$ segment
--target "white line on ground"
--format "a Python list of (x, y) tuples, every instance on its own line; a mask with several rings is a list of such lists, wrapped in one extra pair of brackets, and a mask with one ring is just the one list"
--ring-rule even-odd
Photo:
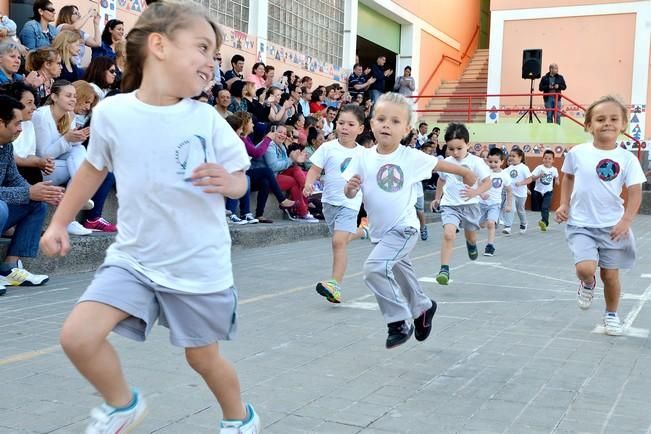
[[(651, 300), (651, 285), (649, 285), (641, 295), (637, 297), (638, 302), (634, 307), (627, 315), (623, 324), (623, 335), (632, 337), (647, 338), (649, 335), (649, 330), (645, 329), (632, 327), (632, 325), (647, 301)], [(592, 333), (604, 334), (605, 332), (603, 325), (597, 325), (592, 331)], [(628, 299), (635, 299), (629, 295)]]
[(478, 265), (483, 265), (488, 266), (499, 269), (515, 272), (535, 277), (567, 283), (574, 285), (577, 282), (557, 278), (541, 274), (529, 272), (527, 271), (503, 266), (498, 263), (482, 262), (477, 262)]
[(651, 278), (651, 273), (644, 273), (639, 277), (644, 278)]

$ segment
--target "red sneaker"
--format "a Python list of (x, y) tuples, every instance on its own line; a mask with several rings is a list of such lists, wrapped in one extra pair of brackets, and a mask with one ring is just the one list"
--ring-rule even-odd
[(83, 222), (83, 226), (88, 229), (104, 232), (117, 232), (117, 225), (113, 224), (101, 217), (93, 220), (88, 219)]

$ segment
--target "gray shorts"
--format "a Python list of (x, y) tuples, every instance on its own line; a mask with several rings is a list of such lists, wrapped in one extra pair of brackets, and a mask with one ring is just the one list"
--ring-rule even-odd
[(487, 221), (492, 221), (497, 223), (499, 219), (500, 211), (500, 203), (490, 204), (480, 203), (480, 212), (481, 214), (479, 222), (481, 224)]
[(144, 341), (156, 320), (170, 331), (170, 341), (173, 345), (185, 348), (205, 346), (221, 340), (230, 340), (235, 334), (237, 327), (237, 290), (233, 287), (216, 293), (202, 294), (185, 293), (160, 286), (135, 270), (111, 265), (103, 265), (97, 271), (93, 280), (78, 302), (93, 301), (103, 303), (128, 313), (130, 316), (116, 325), (113, 331), (125, 337), (138, 341)]
[(629, 235), (625, 239), (617, 241), (613, 241), (609, 235), (613, 227), (605, 228), (587, 228), (567, 225), (566, 230), (566, 239), (574, 257), (575, 264), (585, 261), (597, 261), (600, 268), (611, 269), (629, 269), (633, 267), (636, 257), (636, 247), (633, 232), (629, 230)]
[(327, 203), (322, 203), (324, 216), (330, 232), (332, 235), (336, 231), (341, 231), (355, 234), (357, 231), (357, 217), (360, 212), (343, 206), (338, 206)]
[(424, 212), (424, 196), (418, 196), (417, 199), (415, 206), (416, 210), (420, 212)]
[(464, 230), (477, 231), (480, 229), (479, 225), (479, 221), (481, 214), (479, 204), (468, 204), (470, 205), (448, 206), (441, 206), (442, 213), (441, 220), (444, 227), (447, 224), (452, 224), (457, 228), (463, 228)]

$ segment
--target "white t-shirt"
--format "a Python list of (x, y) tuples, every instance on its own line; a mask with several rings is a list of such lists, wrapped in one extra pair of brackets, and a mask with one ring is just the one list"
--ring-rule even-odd
[[(479, 203), (479, 195), (467, 200), (461, 196), (461, 192), (465, 187), (463, 177), (446, 173), (444, 177), (445, 183), (443, 187), (443, 196), (441, 202), (441, 206), (454, 206), (474, 204)], [(477, 181), (471, 188), (477, 188), (485, 178), (489, 177), (491, 173), (489, 168), (482, 159), (469, 153), (462, 160), (458, 160), (452, 156), (445, 158), (446, 162), (468, 168), (476, 175)]]
[(101, 101), (93, 111), (87, 160), (99, 170), (106, 168), (115, 174), (119, 201), (118, 218), (119, 230), (115, 241), (107, 250), (105, 264), (128, 264), (163, 287), (190, 293), (210, 293), (222, 291), (233, 285), (231, 262), (231, 241), (225, 217), (224, 197), (220, 194), (208, 193), (186, 181), (194, 168), (205, 161), (222, 165), (230, 173), (245, 170), (249, 167), (249, 159), (242, 141), (226, 122), (210, 105), (187, 99), (170, 106), (151, 106), (135, 98), (136, 92), (118, 95)]
[(322, 197), (322, 202), (337, 206), (343, 206), (358, 211), (362, 202), (362, 194), (359, 193), (352, 199), (347, 198), (344, 193), (346, 181), (341, 175), (347, 167), (354, 156), (358, 154), (363, 147), (357, 145), (353, 148), (347, 148), (340, 144), (338, 140), (333, 140), (324, 143), (314, 152), (310, 158), (311, 163), (325, 170), (325, 174), (321, 176), (324, 186)]
[(628, 187), (646, 182), (646, 177), (636, 157), (630, 152), (619, 147), (609, 150), (602, 150), (594, 147), (593, 142), (573, 146), (565, 157), (564, 163), (561, 169), (563, 173), (574, 175), (574, 185), (571, 198), (568, 224), (583, 227), (595, 227), (599, 228), (612, 227), (620, 221), (624, 213), (623, 200), (620, 195), (624, 186)]
[(558, 170), (554, 167), (546, 168), (543, 164), (537, 166), (532, 173), (533, 176), (540, 176), (535, 182), (534, 190), (544, 194), (548, 192), (553, 191), (554, 185), (554, 179), (559, 177)]
[(27, 156), (36, 154), (36, 138), (34, 126), (31, 120), (22, 122), (22, 131), (18, 137), (13, 142), (13, 149), (14, 155), (25, 159)]
[(410, 147), (400, 146), (390, 154), (379, 154), (376, 146), (369, 149), (364, 148), (352, 159), (342, 176), (347, 180), (355, 175), (359, 175), (362, 181), (363, 202), (368, 215), (370, 237), (372, 242), (379, 242), (386, 232), (395, 227), (408, 226), (415, 228), (420, 228), (415, 208), (417, 197), (417, 183), (430, 178), (433, 170), (438, 162), (436, 158)]
[(504, 169), (497, 172), (491, 171), (490, 175), (491, 181), (491, 187), (487, 192), (489, 196), (486, 200), (482, 199), (479, 201), (484, 204), (490, 205), (497, 204), (501, 204), (502, 198), (502, 192), (505, 187), (511, 187), (511, 179), (508, 173)]
[(519, 163), (519, 164), (512, 166), (507, 167), (505, 170), (510, 175), (512, 183), (511, 187), (513, 195), (521, 198), (527, 196), (527, 185), (516, 185), (516, 183), (523, 181), (531, 176), (531, 173), (527, 165), (523, 163)]

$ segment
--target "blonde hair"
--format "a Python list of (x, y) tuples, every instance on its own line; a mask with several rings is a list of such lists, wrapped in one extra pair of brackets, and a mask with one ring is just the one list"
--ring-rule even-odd
[(148, 36), (153, 33), (158, 33), (171, 38), (177, 30), (190, 28), (192, 24), (191, 20), (197, 18), (204, 19), (212, 27), (216, 38), (217, 48), (221, 46), (223, 38), (222, 34), (217, 25), (210, 17), (208, 11), (202, 6), (193, 2), (182, 2), (174, 0), (164, 0), (152, 3), (143, 12), (134, 26), (128, 34), (126, 45), (126, 65), (121, 87), (123, 92), (131, 92), (140, 86), (143, 76), (144, 64), (148, 54), (146, 50)]
[(114, 44), (114, 50), (116, 55), (116, 59), (121, 57), (126, 59), (126, 40), (122, 39)]
[[(407, 114), (407, 124), (411, 125), (413, 117), (412, 107), (409, 101), (402, 95), (394, 92), (390, 92), (381, 95), (376, 102), (374, 107), (377, 107), (378, 105), (383, 103), (397, 105), (402, 107), (406, 110)], [(373, 110), (373, 115), (374, 117), (375, 108)]]
[(592, 122), (593, 112), (596, 107), (601, 104), (606, 103), (613, 103), (618, 105), (622, 112), (622, 118), (624, 122), (624, 128), (619, 132), (624, 133), (628, 124), (628, 109), (622, 101), (618, 98), (612, 95), (606, 95), (593, 102), (586, 110), (585, 115), (584, 130), (588, 133), (588, 125)]
[(58, 51), (51, 47), (44, 47), (30, 52), (27, 57), (26, 64), (26, 70), (31, 72), (32, 71), (37, 71), (43, 67), (45, 63), (50, 62), (56, 62), (57, 58), (59, 55)]
[(78, 80), (72, 83), (72, 85), (76, 91), (76, 107), (81, 104), (87, 100), (91, 100), (90, 111), (97, 105), (99, 99), (96, 92), (93, 88), (87, 81), (82, 80)]
[[(63, 135), (69, 131), (72, 124), (73, 117), (73, 113), (67, 112), (58, 120), (56, 120), (56, 124), (58, 132)], [(58, 80), (53, 83), (51, 89), (51, 93), (46, 102), (45, 105), (53, 105), (54, 101), (52, 97), (54, 95), (59, 96), (64, 87), (71, 86), (73, 84), (66, 80)]]
[(62, 61), (68, 70), (72, 68), (71, 61), (72, 55), (70, 54), (69, 45), (83, 40), (79, 32), (64, 30), (59, 33), (54, 39), (52, 43), (52, 47), (58, 52), (61, 57)]

